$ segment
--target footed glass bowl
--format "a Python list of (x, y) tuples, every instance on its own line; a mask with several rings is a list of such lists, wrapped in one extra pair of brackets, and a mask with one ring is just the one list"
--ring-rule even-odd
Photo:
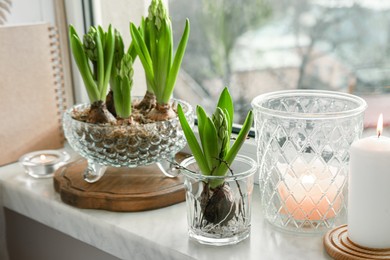
[[(120, 167), (133, 167), (149, 165), (156, 163), (162, 172), (169, 177), (174, 177), (178, 174), (173, 164), (175, 154), (186, 146), (186, 140), (181, 127), (178, 117), (169, 120), (143, 124), (137, 124), (125, 126), (118, 126), (98, 124), (92, 124), (76, 120), (72, 116), (75, 112), (84, 110), (89, 107), (89, 104), (80, 104), (73, 107), (65, 112), (63, 120), (63, 125), (65, 136), (72, 148), (82, 156), (88, 160), (88, 166), (84, 173), (84, 179), (88, 182), (92, 183), (98, 181), (103, 175), (107, 166)], [(173, 99), (172, 103), (181, 105), (189, 123), (192, 127), (194, 123), (194, 113), (192, 107), (188, 103), (181, 100)]]

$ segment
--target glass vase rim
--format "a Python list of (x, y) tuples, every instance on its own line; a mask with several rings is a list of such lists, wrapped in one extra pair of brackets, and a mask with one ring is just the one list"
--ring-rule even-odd
[[(200, 173), (200, 170), (193, 172), (186, 169), (181, 168), (181, 173), (186, 176), (194, 179), (201, 180), (217, 180), (232, 181), (245, 178), (250, 176), (254, 174), (258, 170), (258, 166), (257, 162), (253, 159), (247, 156), (240, 154), (238, 154), (235, 158), (233, 162), (237, 160), (241, 162), (246, 163), (250, 166), (249, 169), (244, 171), (240, 171), (238, 174), (221, 176), (216, 176), (204, 175)], [(180, 164), (181, 167), (186, 167), (183, 165), (188, 165), (193, 163), (197, 163), (194, 156), (190, 156), (182, 161)]]
[[(365, 111), (367, 107), (366, 101), (362, 98), (352, 94), (334, 91), (322, 90), (298, 90), (287, 90), (275, 91), (262, 94), (255, 97), (251, 102), (252, 108), (261, 112), (267, 114), (278, 117), (290, 118), (303, 119), (332, 119), (349, 117), (358, 115)], [(358, 105), (357, 107), (343, 111), (333, 112), (307, 113), (297, 112), (280, 111), (273, 109), (267, 108), (261, 105), (267, 100), (270, 100), (274, 98), (284, 97), (282, 96), (289, 97), (299, 96), (304, 97), (333, 97), (341, 99), (350, 101)]]
[[(135, 126), (133, 125), (119, 125), (99, 124), (95, 124), (81, 121), (73, 118), (72, 115), (72, 111), (79, 108), (83, 107), (87, 107), (91, 105), (91, 103), (79, 103), (73, 105), (64, 112), (64, 117), (68, 117), (72, 120), (85, 125), (94, 127), (109, 128), (131, 128)], [(192, 112), (193, 110), (192, 105), (182, 99), (172, 98), (171, 97), (170, 102), (177, 102), (183, 105), (183, 104), (187, 107), (187, 111), (184, 113), (187, 118)], [(166, 122), (171, 122), (180, 120), (179, 119), (177, 115), (176, 117), (166, 120), (139, 124), (135, 125), (139, 127), (153, 125)], [(143, 96), (135, 96), (131, 99), (133, 100), (139, 98), (143, 99)]]

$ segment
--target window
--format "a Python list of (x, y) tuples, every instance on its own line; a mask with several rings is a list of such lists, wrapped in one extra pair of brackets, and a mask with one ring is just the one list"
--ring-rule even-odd
[(390, 1), (358, 0), (319, 0), (315, 1), (263, 0), (201, 0), (197, 1), (169, 0), (169, 7), (176, 39), (180, 37), (186, 16), (191, 20), (191, 34), (182, 67), (183, 71), (178, 84), (185, 85), (176, 88), (175, 95), (194, 104), (200, 104), (211, 109), (214, 105), (220, 91), (226, 84), (234, 97), (238, 116), (237, 123), (241, 123), (254, 97), (265, 92), (288, 89), (321, 89), (346, 92), (359, 95), (366, 99), (369, 105), (366, 115), (366, 127), (376, 124), (379, 111), (389, 111), (390, 105), (390, 74)]
[[(181, 72), (177, 81), (174, 95), (195, 105), (199, 104), (211, 110), (222, 88), (228, 86), (234, 98), (236, 109), (236, 123), (241, 123), (246, 113), (251, 107), (250, 102), (256, 96), (263, 93), (277, 90), (307, 88), (322, 89), (346, 92), (361, 96), (367, 101), (369, 106), (366, 112), (366, 126), (375, 126), (378, 114), (382, 112), (390, 111), (390, 0), (302, 0), (298, 1), (280, 0), (200, 0), (196, 1), (178, 0), (167, 0), (174, 30), (176, 47), (184, 27), (185, 18), (189, 17), (191, 24), (191, 33)], [(150, 0), (116, 0), (114, 5), (110, 0), (84, 1), (76, 4), (72, 1), (65, 0), (67, 23), (73, 23), (81, 32), (84, 21), (88, 25), (88, 18), (82, 15), (89, 14), (91, 22), (107, 27), (109, 23), (121, 31), (127, 45), (130, 41), (129, 21), (139, 24), (142, 15), (146, 16)], [(145, 80), (141, 63), (136, 60), (133, 95), (143, 96), (145, 89)], [(86, 102), (87, 98), (82, 87), (77, 82), (77, 73), (73, 73), (77, 103)], [(11, 24), (20, 6), (25, 6), (28, 1), (23, 1), (18, 5), (16, 1), (11, 10), (13, 14), (8, 20)], [(53, 9), (52, 0), (36, 1), (49, 9)], [(384, 114), (385, 124), (390, 125), (389, 115)], [(47, 14), (39, 19), (54, 20), (51, 16)]]

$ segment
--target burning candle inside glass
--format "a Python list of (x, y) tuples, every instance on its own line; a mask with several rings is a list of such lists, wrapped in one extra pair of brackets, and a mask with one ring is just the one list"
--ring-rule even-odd
[(45, 178), (53, 176), (54, 172), (68, 161), (69, 161), (70, 157), (68, 153), (54, 150), (44, 150), (42, 151), (38, 151), (26, 154), (19, 159), (20, 162), (25, 169), (27, 173), (31, 176), (35, 178)]
[(52, 162), (60, 157), (58, 155), (44, 154), (40, 154), (42, 155), (38, 155), (32, 158), (31, 157), (31, 162), (38, 163), (47, 163)]
[(279, 210), (283, 214), (289, 214), (296, 220), (308, 220), (312, 221), (328, 219), (333, 217), (337, 214), (341, 207), (342, 201), (342, 195), (341, 191), (345, 181), (345, 177), (337, 174), (337, 168), (328, 166), (320, 159), (315, 159), (308, 164), (303, 160), (298, 158), (290, 167), (285, 164), (279, 164), (278, 167), (284, 178), (284, 182), (280, 182), (278, 189), (279, 195), (284, 203)]

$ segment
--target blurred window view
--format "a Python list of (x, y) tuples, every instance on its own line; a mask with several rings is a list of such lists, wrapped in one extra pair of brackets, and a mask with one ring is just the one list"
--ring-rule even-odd
[(195, 1), (181, 0), (169, 0), (169, 7), (175, 35), (175, 42), (177, 42), (183, 30), (185, 18), (189, 17), (191, 24), (191, 33), (182, 67), (182, 71), (175, 90), (175, 96), (188, 101), (194, 105), (199, 104), (210, 110), (214, 107), (222, 87), (228, 86), (233, 96), (236, 108), (236, 123), (242, 123), (247, 112), (251, 107), (251, 100), (258, 95), (266, 92), (289, 89), (319, 89), (345, 92), (361, 96), (368, 102), (369, 109), (366, 113), (366, 127), (376, 123), (378, 111), (390, 111), (390, 0), (319, 0), (315, 1), (303, 0), (199, 0)]

